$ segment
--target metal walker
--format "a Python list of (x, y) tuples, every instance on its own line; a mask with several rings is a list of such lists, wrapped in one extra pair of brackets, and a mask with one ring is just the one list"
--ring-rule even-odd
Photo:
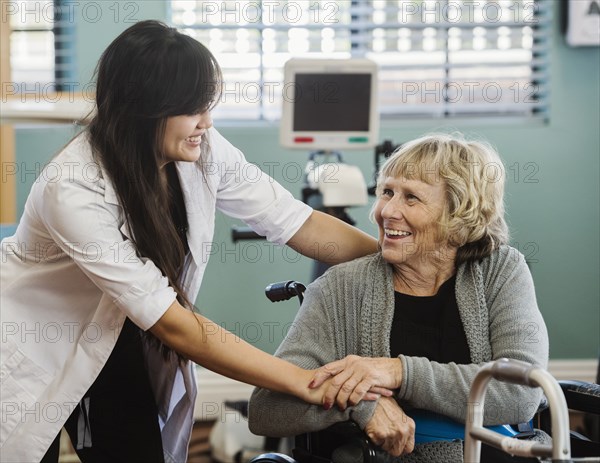
[[(569, 417), (566, 401), (560, 386), (554, 378), (545, 370), (540, 367), (516, 360), (500, 359), (484, 365), (477, 374), (471, 387), (468, 402), (470, 414), (467, 418), (465, 430), (464, 463), (480, 463), (481, 443), (485, 443), (515, 456), (551, 458), (552, 463), (585, 462), (600, 462), (600, 457), (589, 457), (572, 459), (569, 429)], [(492, 378), (501, 381), (532, 387), (541, 387), (547, 397), (551, 413), (552, 435), (552, 445), (531, 441), (526, 441), (500, 435), (483, 427), (483, 415), (486, 389)]]

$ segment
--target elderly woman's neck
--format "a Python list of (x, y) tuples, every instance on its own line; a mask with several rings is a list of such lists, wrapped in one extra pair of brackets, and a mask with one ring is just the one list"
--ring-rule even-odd
[(451, 278), (456, 272), (455, 259), (445, 253), (438, 259), (430, 259), (426, 261), (421, 261), (414, 264), (409, 262), (397, 264), (393, 264), (394, 284), (394, 289), (400, 293), (418, 296), (428, 296), (435, 295), (444, 282)]

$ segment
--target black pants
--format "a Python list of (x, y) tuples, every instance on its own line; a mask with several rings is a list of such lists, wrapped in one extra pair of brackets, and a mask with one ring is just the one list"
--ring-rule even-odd
[[(82, 463), (132, 462), (149, 463), (164, 463), (157, 408), (145, 367), (139, 328), (127, 319), (114, 349), (99, 376), (87, 392), (79, 405), (67, 420), (65, 428)], [(58, 463), (60, 433), (43, 458), (41, 463)]]

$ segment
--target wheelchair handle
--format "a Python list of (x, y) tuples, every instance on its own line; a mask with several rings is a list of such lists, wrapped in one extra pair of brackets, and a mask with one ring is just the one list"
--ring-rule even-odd
[(241, 240), (263, 240), (266, 238), (253, 231), (250, 227), (238, 226), (232, 226), (231, 233), (231, 238), (234, 243)]
[(303, 299), (303, 295), (306, 288), (303, 284), (295, 281), (283, 281), (285, 282), (272, 283), (265, 288), (265, 293), (268, 299), (272, 302), (285, 301), (297, 296), (302, 304)]
[(286, 455), (277, 453), (266, 453), (258, 456), (252, 459), (249, 463), (297, 463), (297, 461), (290, 457)]
[[(569, 460), (571, 456), (568, 412), (565, 398), (557, 381), (545, 370), (540, 367), (523, 362), (504, 358), (485, 364), (479, 371), (473, 381), (468, 399), (469, 415), (466, 421), (465, 430), (464, 463), (480, 463), (481, 442), (491, 445), (513, 455), (528, 457), (536, 456), (549, 457), (557, 461)], [(487, 386), (492, 378), (502, 381), (533, 387), (541, 387), (547, 397), (551, 412), (552, 432), (553, 445), (548, 445), (530, 441), (524, 441), (500, 435), (483, 427), (483, 413)]]

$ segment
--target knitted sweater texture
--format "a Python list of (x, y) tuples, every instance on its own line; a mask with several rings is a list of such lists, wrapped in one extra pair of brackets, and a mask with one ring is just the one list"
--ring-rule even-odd
[[(547, 367), (548, 355), (548, 339), (545, 324), (537, 306), (532, 277), (521, 253), (508, 246), (503, 246), (490, 256), (479, 261), (463, 263), (457, 269), (455, 290), (458, 308), (470, 351), (471, 363), (462, 365), (453, 363), (441, 364), (424, 358), (399, 355), (403, 368), (403, 380), (396, 397), (399, 403), (443, 414), (461, 422), (466, 420), (469, 388), (476, 373), (483, 363), (503, 357), (515, 359)], [(335, 266), (309, 286), (300, 310), (286, 338), (275, 354), (304, 368), (313, 369), (351, 354), (369, 357), (390, 357), (389, 337), (394, 313), (394, 289), (392, 268), (378, 253), (348, 263)], [(250, 401), (249, 424), (252, 433), (271, 436), (289, 436), (323, 429), (339, 421), (353, 420), (363, 429), (372, 417), (377, 403), (364, 401), (341, 412), (336, 408), (326, 411), (320, 407), (307, 404), (294, 397), (257, 388)], [(484, 421), (486, 425), (523, 422), (531, 419), (541, 400), (541, 390), (492, 381), (487, 389)]]

